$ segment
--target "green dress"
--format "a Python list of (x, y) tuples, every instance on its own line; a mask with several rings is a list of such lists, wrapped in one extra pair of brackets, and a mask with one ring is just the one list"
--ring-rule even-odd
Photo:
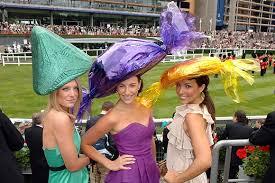
[[(86, 167), (84, 167), (84, 168), (74, 172), (70, 172), (70, 171), (66, 169), (59, 171), (49, 171), (49, 178), (48, 182), (51, 183), (88, 183), (89, 177), (88, 172)], [(59, 167), (64, 165), (64, 162), (58, 147), (50, 149), (44, 149), (44, 153), (48, 163), (50, 167)], [(76, 129), (74, 131), (74, 135), (73, 139), (78, 153), (79, 153), (81, 140), (80, 136)]]

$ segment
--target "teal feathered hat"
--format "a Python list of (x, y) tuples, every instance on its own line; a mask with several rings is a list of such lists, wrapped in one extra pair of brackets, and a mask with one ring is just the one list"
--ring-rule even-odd
[(32, 51), (32, 60), (33, 82), (33, 87), (35, 92), (40, 95), (46, 95), (52, 92), (78, 77), (88, 71), (91, 67), (92, 62), (91, 57), (78, 48), (71, 44), (61, 37), (57, 35), (42, 27), (36, 26), (32, 29), (31, 39)]

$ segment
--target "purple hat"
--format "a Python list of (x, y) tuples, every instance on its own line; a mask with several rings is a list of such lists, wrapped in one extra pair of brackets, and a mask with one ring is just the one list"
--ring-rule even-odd
[(89, 84), (89, 92), (84, 91), (83, 99), (78, 116), (79, 119), (84, 112), (88, 110), (92, 99), (104, 97), (115, 93), (116, 88), (119, 83), (135, 75), (140, 75), (140, 76), (152, 68), (162, 60), (169, 53), (174, 53), (179, 50), (190, 48), (194, 41), (199, 40), (206, 37), (202, 33), (194, 32), (194, 17), (180, 11), (174, 2), (170, 2), (167, 6), (167, 10), (161, 14), (161, 24), (160, 28), (163, 45), (160, 46), (151, 41), (147, 40), (136, 39), (130, 38), (114, 44), (93, 63), (88, 76)]

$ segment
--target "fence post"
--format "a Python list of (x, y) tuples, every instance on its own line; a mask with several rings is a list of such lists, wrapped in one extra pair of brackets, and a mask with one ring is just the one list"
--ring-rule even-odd
[(20, 66), (20, 60), (18, 54), (17, 56), (18, 66)]
[(5, 58), (4, 60), (5, 56), (1, 57), (3, 58), (2, 63), (4, 67), (5, 65)]
[[(221, 148), (221, 147), (236, 146), (240, 146), (251, 145), (248, 139), (239, 139), (237, 140), (223, 140), (219, 141), (215, 144), (213, 149), (212, 152), (212, 163), (211, 170), (210, 183), (217, 183), (218, 170), (219, 156), (219, 152)], [(225, 166), (229, 166), (230, 164), (230, 160), (227, 156), (231, 156), (231, 149), (226, 153), (226, 161), (228, 161), (229, 162), (225, 162)], [(228, 178), (225, 177), (225, 182), (228, 182)], [(228, 168), (224, 171), (229, 171), (229, 168)]]
[(226, 148), (226, 154), (224, 168), (224, 183), (228, 183), (229, 174), (230, 170), (231, 154), (232, 150), (232, 146), (230, 146)]

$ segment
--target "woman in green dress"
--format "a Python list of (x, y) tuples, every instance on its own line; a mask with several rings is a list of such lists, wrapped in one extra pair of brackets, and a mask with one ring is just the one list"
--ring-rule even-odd
[(48, 108), (44, 117), (43, 124), (43, 141), (44, 153), (48, 163), (50, 167), (49, 183), (65, 183), (88, 182), (88, 173), (85, 167), (89, 164), (89, 158), (80, 155), (78, 158), (80, 147), (81, 139), (74, 125), (75, 116), (68, 110), (71, 108), (77, 109), (77, 106), (79, 106), (81, 94), (80, 86), (76, 79), (66, 84), (64, 86), (50, 94)]
[(91, 67), (91, 61), (90, 57), (80, 50), (67, 42), (62, 38), (47, 30), (41, 27), (34, 27), (31, 34), (32, 49), (33, 83), (34, 91), (40, 95), (49, 95), (48, 107), (44, 113), (42, 118), (43, 124), (43, 147), (44, 153), (50, 168), (48, 183), (88, 183), (89, 179), (88, 172), (86, 166), (90, 163), (89, 158), (81, 154), (80, 153), (80, 149), (81, 139), (79, 134), (76, 129), (74, 124), (82, 97), (82, 93), (81, 86), (77, 78), (78, 77), (86, 72)]

